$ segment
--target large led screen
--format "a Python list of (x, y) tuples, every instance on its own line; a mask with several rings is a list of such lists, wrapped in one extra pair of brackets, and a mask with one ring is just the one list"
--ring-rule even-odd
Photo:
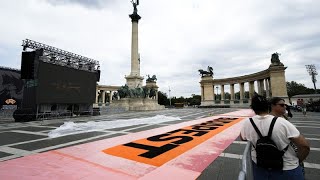
[(94, 103), (96, 94), (96, 73), (91, 72), (87, 71), (74, 69), (69, 67), (66, 67), (39, 61), (38, 71), (38, 75), (36, 103), (39, 104), (43, 104), (47, 103), (51, 104), (56, 103)]

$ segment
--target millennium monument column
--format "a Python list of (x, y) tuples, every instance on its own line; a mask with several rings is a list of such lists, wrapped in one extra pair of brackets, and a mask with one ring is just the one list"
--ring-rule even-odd
[(131, 88), (142, 87), (143, 82), (143, 77), (140, 76), (140, 59), (138, 51), (138, 21), (142, 18), (138, 15), (137, 11), (137, 7), (139, 4), (139, 0), (134, 1), (132, 0), (133, 7), (134, 9), (132, 14), (128, 16), (131, 18), (132, 24), (132, 29), (131, 48), (131, 73), (127, 76), (126, 77), (125, 76), (128, 87)]
[(146, 81), (146, 86), (143, 86), (143, 80), (144, 78), (140, 76), (140, 59), (138, 51), (138, 22), (141, 18), (137, 12), (137, 7), (139, 4), (139, 0), (131, 0), (133, 7), (133, 13), (128, 16), (131, 18), (132, 24), (131, 53), (131, 70), (130, 74), (126, 76), (126, 85), (119, 88), (115, 94), (117, 100), (114, 100), (110, 107), (115, 107), (125, 109), (123, 110), (136, 111), (159, 110), (166, 108), (162, 105), (159, 105), (157, 96), (158, 92), (158, 87), (156, 84), (157, 79), (154, 74), (151, 78), (148, 74), (149, 78)]

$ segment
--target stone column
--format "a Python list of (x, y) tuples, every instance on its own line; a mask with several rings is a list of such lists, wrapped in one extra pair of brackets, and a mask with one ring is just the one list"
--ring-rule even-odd
[(252, 99), (254, 92), (254, 81), (250, 81), (249, 84), (249, 99)]
[(240, 104), (243, 104), (244, 96), (244, 82), (243, 82), (239, 84), (240, 88)]
[(156, 94), (156, 99), (158, 103), (158, 89), (157, 87)]
[(105, 104), (105, 92), (106, 91), (102, 90), (102, 97), (101, 95), (102, 99), (102, 104)]
[(100, 90), (96, 89), (96, 96), (95, 103), (97, 104), (98, 103), (99, 91)]
[(215, 104), (216, 97), (215, 92), (215, 86), (214, 85), (212, 86), (213, 90), (213, 101), (214, 103), (212, 104)]
[(133, 76), (140, 76), (140, 70), (139, 66), (140, 66), (138, 50), (138, 21), (139, 21), (141, 17), (137, 14), (134, 14), (130, 15), (130, 17), (132, 20), (132, 32), (131, 49), (131, 71), (130, 75)]
[(257, 84), (258, 86), (258, 93), (259, 95), (263, 95), (264, 89), (264, 80), (258, 80)]
[(234, 84), (230, 84), (230, 95), (231, 93), (230, 102), (232, 104), (234, 104), (235, 97), (234, 90)]
[(224, 104), (225, 98), (224, 85), (221, 85), (221, 104)]
[(205, 100), (204, 99), (204, 86), (201, 86), (201, 101)]
[(129, 87), (130, 88), (142, 87), (143, 84), (142, 83), (143, 77), (140, 76), (140, 60), (138, 48), (138, 22), (141, 18), (136, 12), (130, 15), (129, 15), (132, 21), (132, 30), (131, 49), (131, 71), (130, 75), (126, 76), (127, 84)]
[(110, 90), (109, 98), (109, 102), (111, 105), (112, 101), (113, 91)]
[(268, 79), (267, 78), (265, 82), (266, 84), (266, 97), (269, 98), (270, 98), (270, 82), (269, 84), (270, 80)]

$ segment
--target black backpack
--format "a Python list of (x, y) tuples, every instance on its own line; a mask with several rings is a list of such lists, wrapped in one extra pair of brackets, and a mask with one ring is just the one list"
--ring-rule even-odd
[(256, 150), (257, 158), (257, 166), (262, 167), (268, 169), (278, 170), (282, 170), (283, 166), (283, 156), (285, 152), (288, 148), (288, 146), (283, 150), (282, 151), (278, 149), (278, 148), (274, 142), (271, 138), (273, 128), (276, 121), (277, 117), (274, 117), (271, 123), (269, 128), (268, 135), (266, 136), (262, 136), (261, 132), (259, 130), (256, 125), (250, 117), (250, 121), (260, 138), (257, 140), (255, 150)]

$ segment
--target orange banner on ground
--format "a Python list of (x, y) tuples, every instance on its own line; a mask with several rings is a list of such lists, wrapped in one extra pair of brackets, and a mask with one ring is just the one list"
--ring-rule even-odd
[(153, 165), (158, 167), (182, 154), (196, 146), (207, 140), (231, 126), (239, 122), (245, 118), (220, 117), (208, 121), (203, 123), (190, 126), (161, 134), (143, 139), (138, 140), (124, 144), (113, 147), (103, 150), (104, 153), (124, 158), (143, 163)]

